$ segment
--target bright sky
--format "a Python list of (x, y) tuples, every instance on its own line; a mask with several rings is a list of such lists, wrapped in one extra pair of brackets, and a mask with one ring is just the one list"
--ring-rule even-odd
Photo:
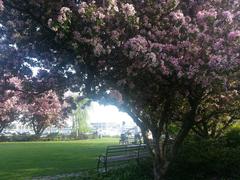
[(127, 126), (134, 126), (135, 124), (132, 119), (127, 113), (121, 112), (120, 112), (116, 106), (108, 105), (109, 106), (100, 105), (100, 104), (96, 102), (92, 102), (88, 112), (89, 112), (89, 118), (90, 122), (104, 122), (108, 123), (113, 122), (117, 123), (121, 125), (123, 121), (125, 121)]

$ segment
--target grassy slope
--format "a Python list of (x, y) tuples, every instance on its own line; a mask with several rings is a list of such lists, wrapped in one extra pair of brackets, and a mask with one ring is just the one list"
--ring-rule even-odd
[(96, 160), (99, 154), (103, 153), (105, 150), (107, 145), (118, 143), (118, 139), (107, 138), (99, 140), (64, 141), (56, 142), (27, 142), (5, 143), (0, 143), (0, 180), (9, 179), (24, 179), (36, 176), (42, 176), (74, 172), (78, 172), (84, 169), (91, 169), (96, 168)]

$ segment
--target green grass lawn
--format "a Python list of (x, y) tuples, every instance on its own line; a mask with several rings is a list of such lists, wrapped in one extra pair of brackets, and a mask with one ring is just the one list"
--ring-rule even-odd
[(0, 180), (28, 179), (32, 177), (41, 176), (53, 175), (67, 173), (78, 172), (85, 169), (92, 169), (96, 168), (98, 155), (105, 152), (106, 146), (118, 143), (118, 138), (106, 138), (102, 139), (90, 140), (68, 141), (61, 141), (39, 142), (20, 142), (0, 143)]

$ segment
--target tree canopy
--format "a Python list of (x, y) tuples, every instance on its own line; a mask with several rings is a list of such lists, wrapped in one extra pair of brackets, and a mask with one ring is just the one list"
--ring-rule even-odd
[[(82, 94), (91, 98), (101, 100), (110, 99), (117, 105), (129, 113), (142, 130), (145, 140), (148, 144), (154, 159), (154, 169), (155, 179), (162, 179), (168, 168), (169, 164), (173, 161), (182, 142), (192, 128), (213, 111), (224, 113), (224, 98), (232, 95), (234, 99), (238, 97), (239, 84), (238, 80), (240, 43), (240, 2), (235, 0), (210, 0), (206, 1), (190, 0), (183, 1), (171, 0), (118, 1), (114, 0), (104, 1), (86, 1), (56, 0), (51, 1), (43, 0), (4, 0), (0, 1), (2, 32), (6, 38), (2, 39), (4, 46), (0, 48), (0, 59), (3, 64), (9, 63), (24, 62), (17, 68), (17, 72), (26, 76), (26, 69), (21, 70), (27, 62), (35, 66), (39, 63), (50, 71), (39, 74), (45, 87), (56, 89), (61, 93), (67, 89), (82, 91)], [(179, 130), (175, 138), (171, 152), (167, 151), (167, 145), (169, 141), (169, 127), (176, 121), (179, 125)], [(236, 118), (236, 110), (226, 112), (229, 117)], [(149, 130), (153, 135), (153, 142), (145, 135)], [(220, 121), (219, 117), (215, 116), (213, 121)], [(15, 56), (12, 60), (12, 55), (14, 50)], [(32, 61), (36, 58), (36, 62)]]

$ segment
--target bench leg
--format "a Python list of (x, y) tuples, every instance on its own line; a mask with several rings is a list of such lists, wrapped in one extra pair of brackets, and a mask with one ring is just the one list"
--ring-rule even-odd
[(105, 171), (107, 174), (107, 161), (104, 162)]
[(98, 158), (97, 169), (98, 173), (99, 171), (100, 160)]
[(140, 163), (139, 158), (137, 158), (137, 165), (141, 164)]

